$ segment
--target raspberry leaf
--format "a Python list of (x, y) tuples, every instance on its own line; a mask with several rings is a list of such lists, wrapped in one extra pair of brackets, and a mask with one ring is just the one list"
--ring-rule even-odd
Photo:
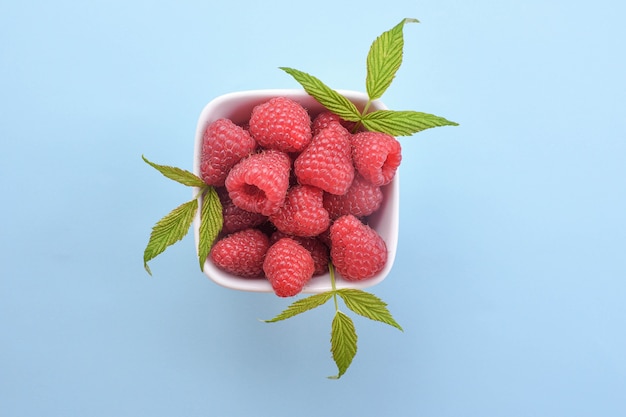
[(332, 355), (338, 369), (338, 375), (329, 377), (330, 379), (338, 379), (346, 372), (357, 352), (357, 336), (352, 318), (337, 310), (332, 322), (331, 331), (331, 349)]
[(176, 167), (161, 165), (154, 163), (150, 161), (142, 155), (142, 159), (148, 164), (159, 171), (166, 177), (187, 186), (202, 187), (206, 185), (201, 179), (192, 173), (188, 171)]
[(354, 104), (346, 98), (326, 85), (319, 79), (309, 74), (292, 68), (284, 67), (279, 68), (291, 75), (304, 89), (310, 95), (314, 98), (330, 111), (347, 121), (359, 121), (361, 116), (358, 110)]
[(429, 128), (444, 126), (458, 126), (458, 123), (450, 121), (445, 118), (422, 112), (409, 111), (379, 110), (363, 115), (362, 123), (368, 130), (382, 132), (395, 136), (409, 136), (413, 134)]
[(147, 245), (144, 252), (144, 267), (151, 276), (151, 272), (147, 263), (164, 251), (167, 247), (172, 245), (183, 238), (187, 233), (190, 227), (198, 207), (198, 200), (194, 198), (193, 200), (184, 203), (173, 210), (155, 224), (153, 228)]
[(419, 22), (417, 19), (405, 18), (400, 23), (390, 30), (383, 33), (372, 43), (366, 61), (367, 66), (366, 89), (370, 100), (374, 100), (380, 98), (390, 85), (402, 63), (404, 42), (403, 35), (403, 28), (406, 23)]
[(278, 315), (272, 319), (263, 321), (267, 323), (271, 323), (287, 319), (320, 306), (327, 302), (332, 297), (333, 293), (332, 291), (328, 291), (297, 300), (294, 302)]
[(206, 259), (214, 242), (222, 229), (223, 224), (222, 205), (216, 191), (213, 187), (206, 187), (202, 195), (201, 210), (201, 214), (199, 232), (198, 257), (199, 257), (200, 269), (203, 270)]
[(387, 308), (387, 304), (375, 295), (361, 290), (347, 288), (338, 290), (338, 294), (342, 299), (347, 307), (354, 312), (364, 317), (387, 324), (403, 331), (402, 327), (396, 322)]

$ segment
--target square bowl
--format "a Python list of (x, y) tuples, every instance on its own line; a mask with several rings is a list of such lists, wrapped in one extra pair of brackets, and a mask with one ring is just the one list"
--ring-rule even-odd
[[(208, 103), (201, 112), (196, 128), (193, 167), (194, 174), (200, 176), (200, 156), (204, 131), (209, 124), (221, 118), (227, 118), (238, 124), (244, 124), (248, 122), (253, 108), (257, 105), (265, 102), (274, 97), (287, 97), (301, 104), (309, 113), (312, 119), (318, 114), (326, 109), (304, 90), (288, 89), (269, 89), (244, 91), (231, 93), (220, 96)], [(375, 285), (383, 281), (392, 269), (397, 248), (399, 221), (399, 171), (389, 184), (382, 187), (383, 201), (378, 211), (368, 217), (368, 225), (377, 231), (384, 240), (388, 251), (388, 258), (385, 267), (376, 275), (366, 280), (354, 282), (343, 279), (339, 273), (335, 271), (336, 288), (352, 288), (361, 289)], [(218, 268), (207, 258), (203, 269), (206, 276), (219, 285), (235, 290), (255, 292), (274, 292), (268, 280), (244, 278), (233, 275)], [(304, 288), (302, 292), (311, 294), (332, 290), (330, 275), (327, 273), (323, 275), (314, 276)], [(352, 102), (361, 110), (366, 105), (368, 98), (366, 94), (354, 91), (339, 90), (339, 92)], [(201, 209), (199, 207), (193, 222), (196, 250), (198, 250), (200, 218)], [(371, 110), (384, 110), (388, 108), (378, 100), (370, 105)], [(194, 195), (199, 191), (195, 188)]]

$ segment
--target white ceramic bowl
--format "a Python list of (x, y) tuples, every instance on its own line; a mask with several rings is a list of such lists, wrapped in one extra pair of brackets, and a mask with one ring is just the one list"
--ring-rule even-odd
[[(245, 123), (249, 120), (253, 107), (274, 97), (281, 96), (290, 98), (302, 104), (313, 117), (326, 109), (303, 90), (278, 89), (274, 90), (254, 90), (230, 93), (217, 97), (206, 105), (200, 114), (196, 131), (193, 170), (196, 175), (200, 175), (200, 156), (203, 134), (208, 124), (220, 118), (228, 118), (239, 124)], [(388, 249), (388, 260), (383, 270), (372, 278), (358, 282), (345, 281), (336, 271), (335, 275), (337, 288), (366, 288), (379, 283), (385, 279), (393, 265), (397, 248), (399, 221), (399, 176), (397, 172), (394, 180), (382, 188), (384, 198), (380, 209), (369, 218), (369, 225), (375, 229), (385, 241)], [(225, 287), (237, 290), (257, 292), (273, 292), (271, 285), (266, 279), (257, 279), (241, 278), (218, 269), (208, 258), (204, 265), (204, 273), (216, 283)], [(332, 289), (329, 273), (313, 277), (303, 290), (303, 293), (318, 293)], [(359, 92), (340, 90), (339, 92), (355, 104), (361, 110), (367, 102), (367, 95)], [(193, 225), (197, 250), (199, 239), (200, 209), (198, 209)], [(374, 101), (371, 106), (371, 110), (380, 110), (387, 109), (381, 101)]]

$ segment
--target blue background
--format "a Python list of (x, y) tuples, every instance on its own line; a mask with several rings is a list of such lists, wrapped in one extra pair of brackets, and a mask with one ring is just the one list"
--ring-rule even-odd
[[(626, 78), (624, 8), (622, 1), (471, 1), (299, 2), (119, 1), (23, 1), (0, 5), (0, 184), (4, 197), (0, 209), (0, 416), (285, 416), (289, 415), (432, 416), (626, 416)], [(215, 285), (198, 271), (191, 234), (151, 263), (153, 278), (143, 271), (142, 255), (152, 224), (191, 195), (188, 189), (166, 180), (140, 160), (142, 154), (157, 162), (191, 169), (195, 125), (202, 107), (216, 96), (233, 91), (263, 88), (298, 88), (294, 81), (276, 67), (290, 66), (315, 74), (334, 88), (364, 90), (365, 59), (371, 40), (406, 17), (417, 17), (422, 23), (405, 27), (405, 62), (383, 100), (390, 108), (426, 111), (460, 122), (461, 126), (433, 129), (403, 140), (400, 249), (391, 276), (371, 290), (386, 301), (405, 332), (355, 317), (360, 349), (349, 371), (339, 382), (325, 379), (336, 371), (328, 349), (332, 304), (281, 324), (268, 325), (256, 319), (273, 317), (289, 303), (272, 295), (236, 292)]]

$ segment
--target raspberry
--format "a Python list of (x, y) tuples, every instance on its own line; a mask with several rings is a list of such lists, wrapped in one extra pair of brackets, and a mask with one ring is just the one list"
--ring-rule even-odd
[(364, 224), (358, 219), (350, 214), (341, 217), (334, 222), (330, 229), (331, 245), (330, 253), (332, 261), (336, 269), (347, 281), (358, 281), (372, 277), (383, 269), (387, 260), (387, 250), (385, 242), (375, 230)]
[(267, 251), (263, 265), (263, 270), (275, 293), (280, 297), (289, 297), (294, 296), (301, 292), (304, 286), (312, 277), (314, 270), (314, 262), (310, 252), (294, 240), (289, 238), (282, 238), (272, 245)]
[(315, 237), (311, 237), (291, 236), (276, 230), (270, 237), (270, 245), (285, 237), (289, 237), (297, 242), (310, 252), (314, 262), (314, 269), (313, 276), (322, 275), (328, 271), (329, 255), (329, 248), (321, 240)]
[(387, 184), (392, 180), (401, 161), (401, 144), (392, 136), (384, 133), (376, 132), (360, 132), (352, 136), (352, 154), (355, 168), (364, 178), (373, 184), (379, 186)]
[(314, 185), (332, 194), (345, 194), (354, 177), (354, 168), (351, 155), (350, 133), (339, 124), (332, 123), (312, 139), (311, 144), (295, 159), (294, 168), (297, 179), (302, 184)]
[(288, 155), (282, 152), (274, 150), (266, 150), (249, 156), (234, 166), (226, 178), (225, 185), (234, 204), (244, 210), (261, 214), (268, 216), (278, 210), (283, 204), (289, 185), (291, 161)]
[(259, 213), (255, 213), (244, 210), (235, 205), (230, 198), (226, 189), (222, 187), (216, 189), (218, 195), (222, 206), (223, 225), (222, 232), (226, 234), (232, 233), (249, 228), (252, 228), (260, 225), (266, 221), (268, 217)]
[(219, 268), (225, 271), (238, 276), (248, 278), (252, 278), (263, 277), (263, 263), (265, 255), (270, 245), (268, 236), (256, 229), (246, 229), (226, 236), (214, 244), (210, 252), (209, 256), (212, 262)]
[(355, 122), (350, 122), (346, 121), (339, 116), (329, 111), (324, 111), (316, 116), (313, 120), (312, 125), (312, 132), (313, 136), (317, 135), (319, 132), (333, 123), (339, 123), (349, 131), (353, 130), (355, 126)]
[(329, 248), (331, 247), (330, 232), (330, 226), (329, 228), (317, 236), (316, 238), (325, 245)]
[(201, 177), (206, 184), (214, 186), (223, 186), (226, 178), (231, 168), (243, 158), (253, 152), (257, 145), (255, 141), (248, 132), (228, 119), (218, 119), (207, 126), (203, 136), (200, 165)]
[(315, 236), (327, 229), (330, 223), (328, 212), (323, 208), (323, 191), (317, 187), (306, 185), (295, 185), (289, 189), (283, 206), (268, 218), (276, 227), (280, 231), (288, 234), (300, 236)]
[(256, 106), (252, 111), (251, 117), (249, 123), (250, 132), (254, 138), (262, 147), (267, 148), (280, 150), (284, 152), (299, 152), (305, 148), (310, 142), (312, 137), (311, 130), (311, 121), (308, 112), (298, 103), (290, 99), (283, 97), (275, 97), (264, 103)]
[(323, 200), (323, 206), (327, 211), (332, 221), (344, 215), (351, 214), (357, 217), (363, 217), (368, 216), (378, 210), (382, 203), (383, 199), (383, 194), (379, 186), (375, 186), (361, 176), (357, 174), (345, 195), (336, 195), (325, 193)]

